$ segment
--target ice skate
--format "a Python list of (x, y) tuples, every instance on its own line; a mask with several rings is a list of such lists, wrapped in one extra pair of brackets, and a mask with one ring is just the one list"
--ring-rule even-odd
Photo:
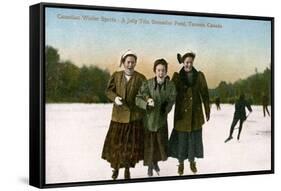
[(159, 177), (160, 173), (160, 169), (157, 162), (153, 164), (153, 168), (156, 172)]
[(148, 173), (147, 173), (149, 177), (153, 176), (153, 166), (151, 165), (149, 165), (148, 169)]
[(226, 143), (232, 139), (234, 138), (231, 136), (229, 137), (225, 140), (225, 144)]
[(118, 169), (114, 169), (113, 171), (112, 178), (114, 180), (116, 180), (118, 176), (119, 172), (119, 170)]
[(197, 173), (196, 163), (194, 162), (190, 162), (190, 168), (191, 170), (194, 174)]
[(130, 173), (129, 168), (125, 168), (124, 177), (126, 179), (130, 179), (131, 177), (130, 178)]
[(180, 176), (184, 174), (184, 163), (179, 163), (178, 168), (178, 173)]

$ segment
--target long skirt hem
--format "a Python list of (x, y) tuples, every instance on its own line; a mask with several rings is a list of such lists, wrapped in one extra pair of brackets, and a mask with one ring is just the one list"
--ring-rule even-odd
[(180, 161), (183, 161), (187, 159), (193, 162), (195, 158), (202, 158), (204, 157), (202, 135), (202, 129), (190, 132), (180, 132), (174, 129), (171, 134), (169, 142), (169, 149), (168, 147), (169, 153), (169, 157), (176, 158)]
[(166, 161), (168, 158), (168, 128), (167, 123), (166, 125), (162, 127), (156, 132), (152, 132), (145, 128), (144, 133), (144, 166), (148, 166), (159, 161)]
[(128, 123), (120, 123), (111, 121), (108, 132), (106, 136), (101, 157), (106, 160), (110, 163), (112, 168), (116, 169), (123, 168), (128, 168), (135, 167), (135, 164), (142, 160), (144, 156), (143, 149), (144, 151), (143, 142), (144, 133), (143, 126), (143, 121), (136, 121)]

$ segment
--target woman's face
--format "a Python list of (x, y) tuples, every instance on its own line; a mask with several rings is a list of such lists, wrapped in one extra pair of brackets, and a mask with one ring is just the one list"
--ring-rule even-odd
[(125, 69), (126, 70), (130, 72), (133, 72), (136, 65), (136, 61), (134, 56), (127, 56), (123, 64)]
[(186, 57), (188, 58), (185, 58), (184, 63), (183, 61), (184, 69), (187, 73), (188, 72), (192, 70), (194, 58), (190, 57)]
[(164, 78), (166, 76), (167, 72), (165, 66), (161, 64), (158, 64), (155, 69), (155, 73), (158, 78)]

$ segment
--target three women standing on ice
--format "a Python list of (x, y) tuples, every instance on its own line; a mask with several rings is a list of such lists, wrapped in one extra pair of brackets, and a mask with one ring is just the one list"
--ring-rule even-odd
[[(152, 177), (154, 169), (158, 174), (160, 170), (158, 165), (158, 161), (165, 161), (170, 156), (178, 159), (179, 163), (178, 172), (181, 176), (184, 171), (184, 160), (189, 159), (191, 169), (195, 174), (197, 171), (194, 157), (203, 158), (202, 127), (204, 120), (201, 103), (203, 102), (207, 121), (209, 120), (210, 114), (208, 89), (206, 81), (203, 73), (196, 70), (193, 66), (195, 55), (192, 51), (187, 53), (181, 57), (178, 53), (178, 61), (184, 65), (179, 73), (175, 72), (171, 82), (167, 74), (168, 64), (163, 58), (155, 61), (153, 69), (155, 73), (155, 77), (146, 81), (144, 76), (134, 70), (137, 59), (137, 55), (128, 50), (121, 58), (121, 65), (124, 64), (124, 71), (114, 73), (110, 78), (106, 93), (107, 97), (114, 103), (110, 127), (105, 140), (102, 157), (110, 163), (113, 170), (112, 178), (115, 179), (118, 177), (119, 168), (125, 168), (125, 178), (130, 178), (129, 168), (134, 167), (137, 162), (144, 159), (144, 165), (148, 166), (148, 175)], [(168, 135), (167, 116), (173, 105), (175, 101), (174, 129), (168, 143)], [(144, 123), (141, 122), (144, 116)]]

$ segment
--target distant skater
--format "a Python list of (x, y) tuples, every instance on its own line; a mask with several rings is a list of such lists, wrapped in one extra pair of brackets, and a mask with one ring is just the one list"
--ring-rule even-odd
[(263, 111), (264, 117), (266, 117), (266, 113), (267, 113), (269, 117), (270, 115), (268, 108), (269, 101), (268, 96), (264, 95), (263, 96), (262, 101), (263, 107)]
[(221, 110), (220, 105), (220, 97), (216, 97), (215, 102), (217, 109), (217, 110)]
[(243, 122), (247, 119), (246, 112), (245, 108), (247, 107), (248, 111), (251, 112), (252, 112), (252, 109), (250, 105), (245, 99), (245, 95), (243, 94), (241, 94), (239, 98), (236, 102), (235, 104), (235, 108), (234, 117), (231, 125), (229, 137), (225, 140), (225, 143), (233, 139), (232, 135), (234, 130), (234, 128), (239, 121), (239, 130), (237, 138), (238, 141), (240, 139), (240, 135), (243, 127)]

